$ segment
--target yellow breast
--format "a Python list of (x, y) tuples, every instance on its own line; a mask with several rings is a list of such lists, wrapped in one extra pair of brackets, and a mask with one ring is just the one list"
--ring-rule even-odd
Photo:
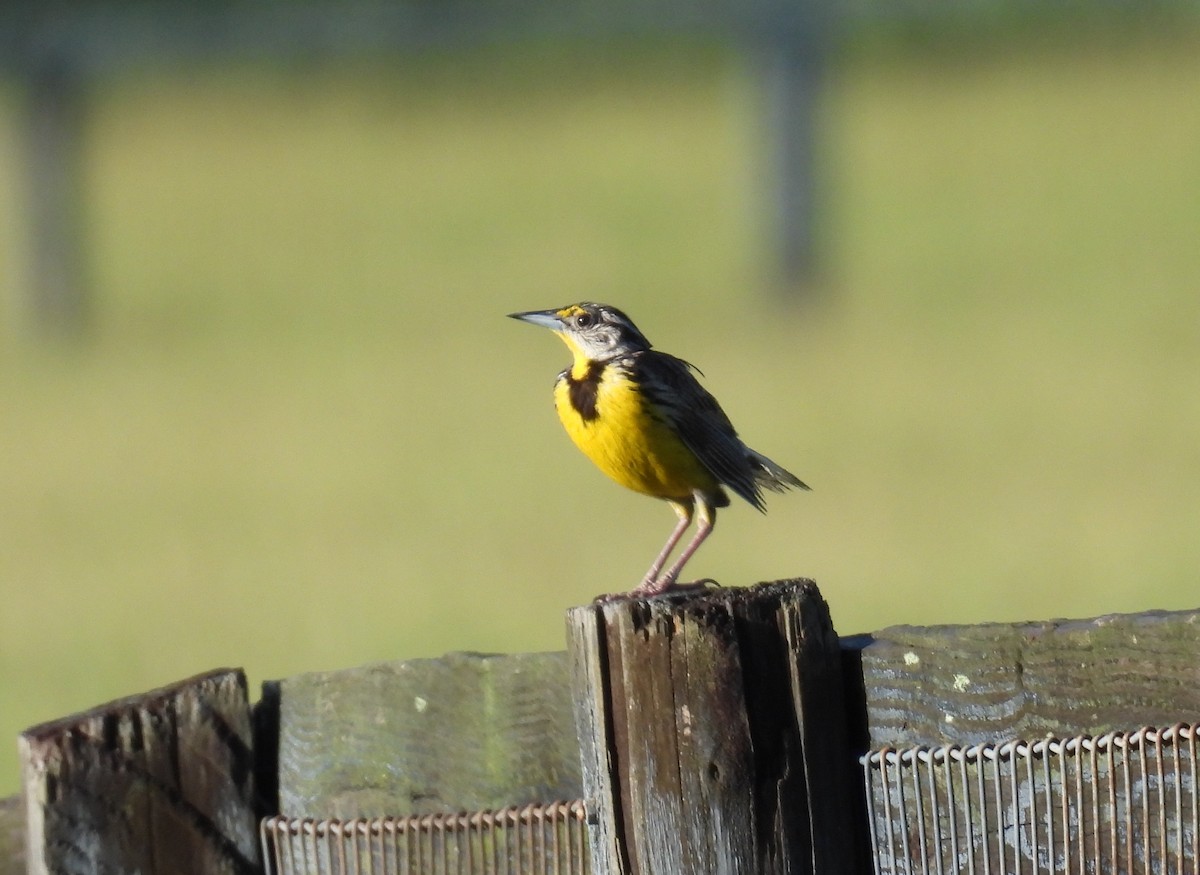
[[(654, 416), (647, 402), (625, 371), (614, 365), (605, 368), (587, 389), (595, 405), (578, 406), (581, 395), (578, 384), (572, 399), (572, 375), (564, 374), (555, 385), (555, 406), (560, 419), (569, 436), (584, 454), (614, 481), (634, 491), (665, 499), (688, 499), (695, 490), (710, 492), (718, 488), (718, 482), (679, 438), (669, 424)], [(577, 381), (586, 378), (587, 368), (576, 365), (573, 378)]]

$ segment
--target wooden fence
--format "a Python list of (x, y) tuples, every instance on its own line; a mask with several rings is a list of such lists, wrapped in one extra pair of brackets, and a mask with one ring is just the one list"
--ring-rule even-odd
[(717, 0), (681, 4), (664, 0), (547, 5), (526, 0), (487, 4), (449, 0), (431, 4), (347, 0), (294, 3), (48, 3), (12, 0), (0, 6), (0, 74), (13, 77), (21, 92), (18, 141), (27, 197), (22, 216), (29, 275), (22, 280), (23, 317), (45, 333), (78, 334), (87, 326), (92, 308), (84, 177), (90, 95), (97, 81), (123, 70), (255, 60), (384, 58), (434, 45), (468, 49), (482, 42), (547, 37), (591, 38), (646, 34), (699, 34), (736, 42), (753, 54), (762, 75), (764, 126), (768, 138), (763, 175), (767, 214), (764, 219), (779, 279), (792, 288), (814, 275), (816, 255), (816, 142), (818, 98), (830, 39), (831, 6), (823, 0), (788, 5), (769, 0), (733, 3)]
[(1200, 611), (1019, 624), (890, 629), (840, 640), (814, 583), (795, 579), (754, 587), (576, 607), (567, 614), (567, 652), (493, 656), (456, 653), (441, 659), (385, 663), (267, 683), (253, 708), (240, 670), (221, 670), (27, 730), (19, 739), (25, 794), (0, 803), (0, 873), (21, 871), (23, 854), (12, 837), (25, 832), (29, 873), (118, 871), (199, 873), (332, 872), (854, 873), (865, 872), (1196, 872), (1200, 863), (1195, 720), (1200, 713)]

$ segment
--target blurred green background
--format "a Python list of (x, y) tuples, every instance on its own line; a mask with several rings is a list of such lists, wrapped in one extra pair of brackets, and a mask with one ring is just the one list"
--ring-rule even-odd
[[(0, 734), (221, 665), (245, 666), (252, 680), (456, 650), (521, 651), (562, 648), (564, 609), (637, 582), (675, 520), (666, 507), (611, 485), (568, 443), (551, 410), (550, 383), (568, 359), (559, 341), (503, 315), (593, 298), (624, 307), (659, 347), (695, 362), (747, 441), (812, 484), (813, 493), (772, 496), (768, 516), (734, 505), (689, 570), (733, 586), (795, 575), (816, 578), (844, 635), (899, 623), (964, 623), (1196, 607), (1200, 597), (1200, 41), (1195, 28), (1097, 29), (971, 42), (884, 38), (847, 44), (833, 57), (821, 109), (821, 273), (792, 297), (773, 286), (762, 219), (763, 112), (751, 61), (728, 46), (701, 40), (541, 44), (425, 52), (382, 63), (126, 72), (93, 89), (86, 170), (96, 312), (81, 343), (48, 343), (22, 331), (13, 305), (0, 346)], [(12, 89), (0, 92), (0, 272), (10, 304), (21, 297), (20, 180)], [(0, 769), (0, 794), (17, 788), (15, 752)]]

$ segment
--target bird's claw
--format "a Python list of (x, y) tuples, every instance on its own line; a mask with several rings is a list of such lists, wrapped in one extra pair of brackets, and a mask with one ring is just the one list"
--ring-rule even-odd
[(672, 582), (662, 586), (650, 587), (644, 582), (632, 591), (604, 594), (596, 597), (592, 602), (602, 604), (627, 599), (646, 598), (707, 590), (714, 587), (721, 588), (721, 584), (713, 578), (704, 578), (684, 583)]

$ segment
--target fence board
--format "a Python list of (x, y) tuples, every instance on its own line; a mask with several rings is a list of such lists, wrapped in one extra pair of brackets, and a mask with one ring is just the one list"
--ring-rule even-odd
[(604, 816), (593, 815), (589, 830), (592, 872), (616, 875), (630, 871), (630, 865), (620, 838), (619, 826), (624, 820), (611, 743), (613, 732), (608, 716), (613, 698), (609, 672), (606, 626), (601, 622), (594, 622), (590, 614), (596, 608), (575, 608), (567, 616), (570, 663), (576, 728), (579, 744), (583, 786), (588, 806), (595, 812), (604, 810)]
[[(565, 652), (503, 655), (450, 654), (443, 658), (378, 663), (347, 670), (301, 675), (264, 685), (263, 714), (276, 714), (278, 811), (289, 816), (343, 819), (493, 809), (532, 802), (577, 798), (582, 794), (578, 750), (573, 727), (568, 667)], [(272, 747), (269, 727), (260, 730), (260, 750)]]
[(1159, 612), (1025, 623), (927, 627), (898, 626), (845, 642), (860, 655), (871, 747), (945, 744), (972, 744), (1014, 737), (1095, 735), (1136, 724), (1167, 726), (1200, 714), (1200, 611)]
[(241, 671), (221, 670), (24, 731), (20, 738), (28, 835), (28, 873), (159, 872), (247, 875), (260, 872), (251, 759), (250, 717), (245, 678)]

